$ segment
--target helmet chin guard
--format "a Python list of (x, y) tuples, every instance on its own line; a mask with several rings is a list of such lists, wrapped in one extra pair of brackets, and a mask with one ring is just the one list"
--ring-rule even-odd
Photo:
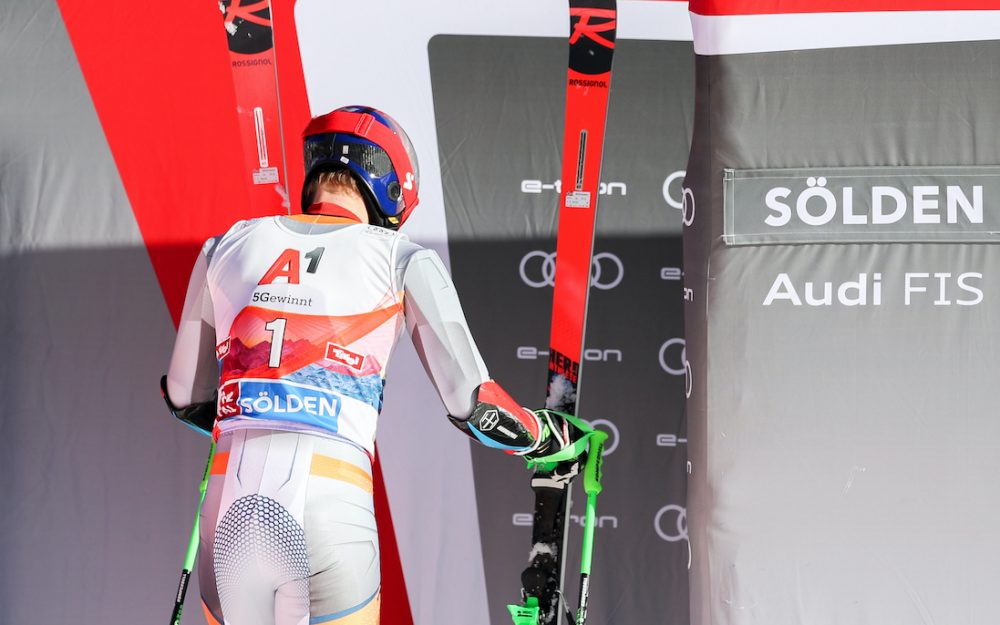
[[(404, 223), (418, 203), (419, 171), (415, 152), (405, 132), (391, 117), (373, 107), (347, 106), (311, 120), (303, 134), (306, 177), (304, 187), (323, 171), (347, 168), (356, 180), (367, 207), (371, 223), (395, 230)], [(303, 188), (302, 209), (312, 204), (312, 198), (305, 198)]]

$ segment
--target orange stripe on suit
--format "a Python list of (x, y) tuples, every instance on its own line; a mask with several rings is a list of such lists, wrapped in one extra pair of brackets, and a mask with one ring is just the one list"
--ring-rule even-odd
[(310, 473), (317, 476), (330, 478), (349, 483), (371, 494), (373, 490), (372, 477), (368, 472), (348, 462), (327, 456), (317, 454), (313, 456)]

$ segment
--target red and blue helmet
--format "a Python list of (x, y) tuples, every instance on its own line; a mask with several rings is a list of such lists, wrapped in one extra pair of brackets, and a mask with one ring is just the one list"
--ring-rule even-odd
[[(312, 119), (303, 134), (306, 177), (304, 187), (314, 177), (325, 171), (346, 168), (354, 175), (365, 201), (371, 223), (395, 230), (404, 223), (418, 203), (419, 171), (415, 152), (405, 132), (393, 119), (383, 112), (367, 106), (346, 106)], [(311, 199), (303, 197), (303, 211), (308, 207)]]

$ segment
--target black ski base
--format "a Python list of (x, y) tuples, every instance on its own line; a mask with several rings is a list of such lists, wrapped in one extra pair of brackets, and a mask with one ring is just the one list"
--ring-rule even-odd
[(538, 598), (540, 615), (539, 625), (557, 625), (559, 620), (561, 583), (563, 575), (563, 553), (565, 549), (566, 537), (565, 527), (569, 504), (569, 486), (580, 468), (576, 460), (558, 465), (552, 472), (536, 471), (531, 482), (535, 495), (535, 501), (532, 538), (531, 564), (520, 574), (524, 595)]

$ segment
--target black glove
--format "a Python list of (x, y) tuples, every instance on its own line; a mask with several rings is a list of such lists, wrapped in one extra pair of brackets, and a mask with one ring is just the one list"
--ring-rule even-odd
[(211, 436), (215, 421), (217, 411), (215, 398), (209, 401), (192, 404), (184, 408), (177, 408), (170, 399), (167, 389), (167, 376), (163, 375), (160, 381), (161, 393), (168, 408), (173, 416), (201, 433)]

